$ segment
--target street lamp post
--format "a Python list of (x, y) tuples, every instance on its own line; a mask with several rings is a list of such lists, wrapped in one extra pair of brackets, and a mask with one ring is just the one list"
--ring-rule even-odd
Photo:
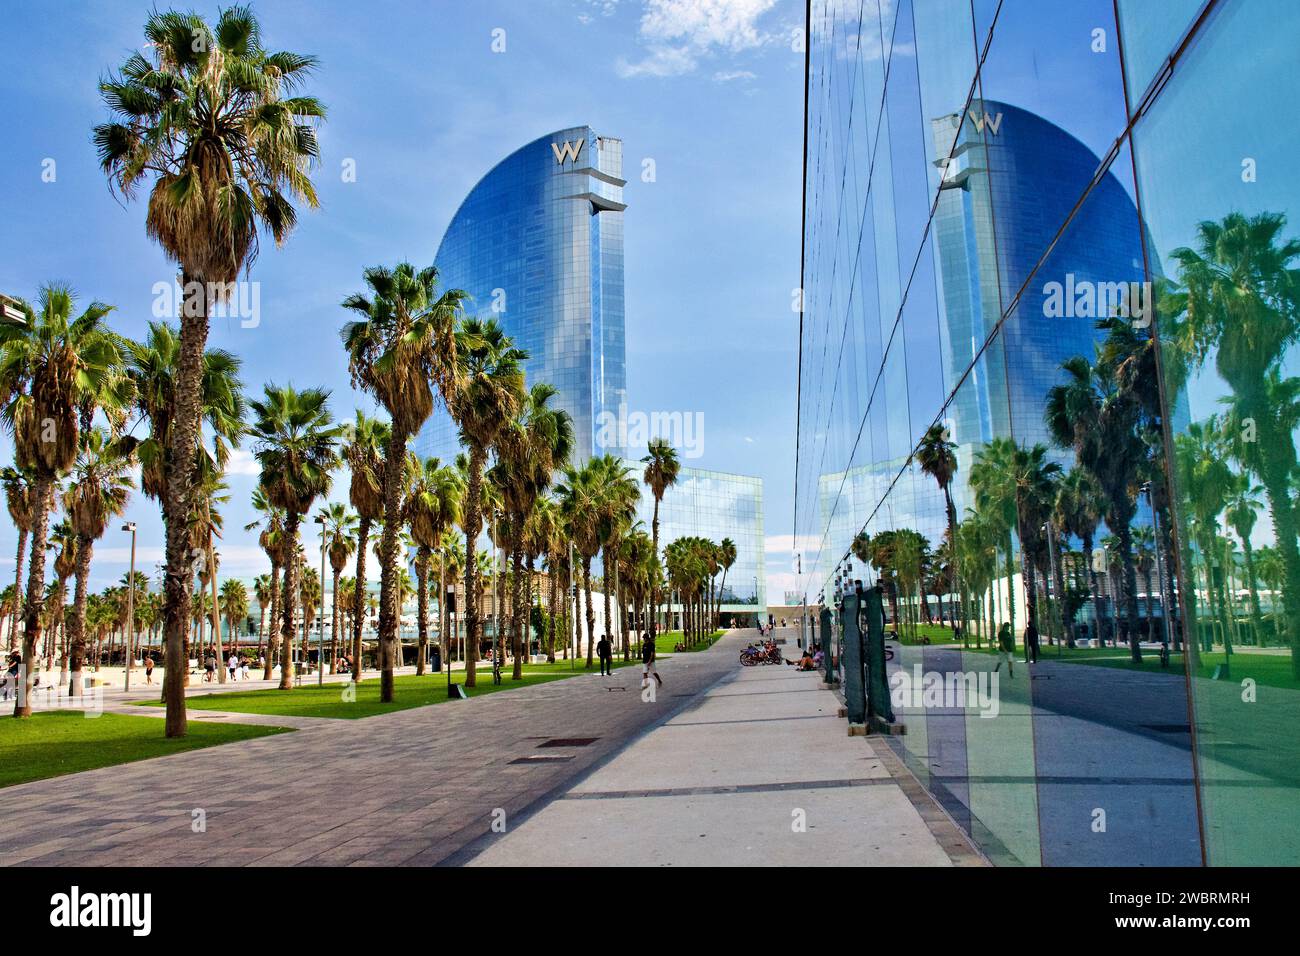
[(323, 650), (323, 638), (325, 593), (326, 531), (326, 520), (323, 515), (319, 515), (313, 520), (321, 526), (320, 536), (321, 540), (321, 559), (320, 582), (321, 591), (318, 627), (318, 659), (317, 663), (318, 675), (318, 686), (323, 686), (324, 661)]
[(131, 546), (128, 585), (128, 641), (125, 668), (124, 690), (129, 693), (132, 660), (135, 646), (135, 627), (134, 604), (135, 582), (134, 575), (135, 565), (136, 535), (137, 527), (134, 522), (127, 522), (122, 527), (122, 531), (131, 533)]

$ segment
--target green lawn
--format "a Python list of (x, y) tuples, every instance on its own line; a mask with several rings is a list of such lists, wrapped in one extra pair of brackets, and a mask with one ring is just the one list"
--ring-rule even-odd
[[(190, 709), (265, 714), (281, 716), (353, 719), (447, 702), (447, 678), (445, 672), (417, 676), (408, 674), (395, 677), (395, 701), (382, 704), (379, 699), (379, 676), (367, 677), (357, 688), (353, 702), (343, 699), (348, 683), (338, 682), (319, 685), (309, 678), (289, 692), (272, 689), (223, 693), (208, 693), (187, 696), (187, 703)], [(491, 668), (480, 661), (476, 676), (476, 687), (466, 689), (471, 697), (559, 680), (583, 673), (598, 673), (596, 664), (587, 672), (584, 659), (576, 662), (576, 669), (567, 661), (558, 660), (553, 664), (528, 664), (523, 667), (524, 678), (519, 681), (512, 680), (509, 664), (503, 671), (501, 685), (493, 685)], [(615, 659), (615, 667), (632, 666), (640, 662)], [(465, 673), (458, 671), (453, 673), (453, 683), (463, 684)], [(160, 702), (148, 701), (143, 706), (162, 706)]]
[(95, 717), (87, 717), (80, 711), (37, 712), (31, 719), (0, 719), (0, 787), (237, 741), (286, 732), (287, 728), (258, 725), (189, 722), (187, 737), (168, 739), (163, 736), (162, 718), (105, 713)]
[[(684, 635), (682, 631), (672, 631), (656, 634), (655, 644), (656, 654), (673, 654), (675, 646), (684, 640)], [(724, 634), (720, 629), (688, 649), (691, 652), (704, 650)]]

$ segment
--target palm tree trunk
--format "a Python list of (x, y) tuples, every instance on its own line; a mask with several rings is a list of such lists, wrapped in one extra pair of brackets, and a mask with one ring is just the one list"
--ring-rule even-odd
[(333, 570), (332, 583), (331, 616), (331, 648), (330, 675), (337, 674), (338, 648), (338, 636), (342, 620), (342, 609), (339, 600), (339, 583), (342, 569)]
[(547, 633), (547, 663), (555, 663), (555, 637), (557, 621), (557, 591), (558, 575), (556, 569), (552, 563), (548, 576)]
[(587, 628), (587, 643), (586, 666), (589, 670), (593, 663), (595, 615), (591, 587), (591, 558), (584, 555), (582, 564), (583, 568), (585, 599), (585, 612)]
[(482, 474), (486, 459), (486, 452), (474, 444), (470, 450), (467, 489), (468, 506), (465, 517), (466, 555), (465, 581), (466, 621), (467, 626), (464, 687), (476, 687), (476, 665), (480, 638), (481, 616), (478, 600), (479, 582), (476, 557), (477, 539), (482, 529), (481, 497), (482, 493)]
[[(652, 641), (657, 633), (657, 619), (659, 608), (658, 578), (656, 577), (650, 591), (650, 601), (652, 608), (649, 623), (649, 632)], [(654, 505), (652, 523), (652, 545), (654, 562), (658, 563), (661, 559), (658, 547), (659, 535), (659, 514), (660, 498), (657, 494), (654, 499)]]
[(371, 519), (365, 516), (361, 516), (358, 527), (358, 544), (354, 590), (353, 629), (352, 653), (353, 681), (359, 684), (362, 679), (362, 635), (365, 617), (366, 573), (366, 556)]
[(22, 644), (22, 670), (19, 676), (15, 709), (15, 717), (28, 718), (32, 713), (31, 694), (36, 673), (37, 660), (35, 652), (41, 636), (41, 613), (43, 598), (47, 532), (53, 486), (53, 478), (42, 476), (37, 478), (34, 486), (33, 515), (30, 561), (25, 610), (24, 634)]
[(270, 616), (272, 626), (267, 638), (267, 646), (264, 667), (263, 680), (271, 681), (275, 655), (280, 643), (277, 636), (278, 632), (278, 616), (280, 601), (280, 580), (281, 576), (279, 564), (272, 562), (271, 583)]
[(16, 559), (16, 570), (13, 602), (8, 641), (8, 649), (12, 652), (17, 646), (18, 625), (22, 616), (22, 579), (24, 567), (25, 555), (29, 534), (26, 527), (21, 527), (19, 531)]
[(381, 577), (379, 622), (380, 664), (381, 675), (380, 702), (392, 702), (394, 693), (394, 667), (400, 611), (398, 604), (396, 554), (401, 523), (401, 496), (403, 471), (405, 467), (407, 436), (394, 429), (388, 448), (383, 485), (384, 520), (380, 546), (380, 573)]
[(445, 580), (446, 552), (442, 548), (439, 558), (438, 572), (439, 576), (439, 633), (441, 649), (441, 665), (450, 670), (450, 662), (448, 636), (448, 619)]
[(292, 653), (295, 634), (295, 605), (300, 589), (298, 569), (300, 564), (296, 559), (298, 548), (298, 532), (301, 516), (293, 511), (286, 514), (285, 531), (287, 546), (285, 550), (291, 557), (284, 570), (284, 580), (281, 601), (281, 643), (283, 650), (281, 656), (281, 674), (279, 690), (291, 690), (294, 685)]
[(170, 448), (165, 450), (167, 479), (162, 510), (166, 530), (163, 627), (165, 648), (163, 698), (166, 703), (165, 737), (171, 738), (187, 735), (184, 692), (188, 671), (185, 637), (191, 614), (191, 574), (188, 518), (191, 512), (193, 475), (199, 438), (204, 351), (208, 332), (208, 310), (206, 284), (186, 270), (182, 275), (182, 287), (190, 291), (182, 309), (174, 391), (174, 409)]
[(518, 534), (512, 548), (511, 561), (513, 576), (511, 592), (513, 612), (512, 630), (513, 638), (514, 663), (512, 673), (512, 680), (523, 680), (522, 661), (524, 650), (530, 644), (527, 630), (529, 626), (527, 609), (524, 605), (524, 581), (523, 556), (518, 544)]
[(1250, 596), (1251, 616), (1252, 628), (1255, 633), (1256, 644), (1262, 644), (1263, 635), (1262, 614), (1258, 595), (1257, 578), (1254, 565), (1253, 548), (1248, 536), (1242, 536), (1244, 562)]
[(425, 672), (428, 643), (427, 610), (427, 595), (428, 557), (422, 552), (417, 555), (415, 564), (418, 590), (417, 599), (417, 629), (418, 637), (417, 660), (417, 676), (423, 676)]
[(1134, 664), (1141, 665), (1142, 654), (1138, 637), (1138, 615), (1136, 566), (1132, 551), (1132, 531), (1130, 523), (1126, 520), (1116, 522), (1119, 526), (1117, 534), (1120, 542), (1125, 596), (1126, 616), (1128, 620), (1129, 642), (1131, 659)]
[(608, 545), (602, 549), (603, 557), (602, 580), (604, 595), (604, 627), (605, 639), (611, 643), (611, 658), (614, 648), (614, 634), (611, 621), (611, 589), (612, 585), (611, 574), (611, 564), (612, 558)]
[(67, 629), (71, 661), (71, 674), (68, 695), (78, 697), (82, 696), (84, 685), (82, 673), (84, 666), (86, 644), (85, 635), (88, 580), (94, 542), (79, 535), (77, 541), (77, 549), (74, 574), (75, 578), (73, 613)]

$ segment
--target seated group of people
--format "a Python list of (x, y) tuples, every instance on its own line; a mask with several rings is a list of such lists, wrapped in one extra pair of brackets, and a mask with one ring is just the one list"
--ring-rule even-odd
[(818, 669), (824, 661), (824, 656), (818, 644), (806, 649), (798, 661), (786, 659), (788, 665), (794, 666), (801, 671), (812, 671)]

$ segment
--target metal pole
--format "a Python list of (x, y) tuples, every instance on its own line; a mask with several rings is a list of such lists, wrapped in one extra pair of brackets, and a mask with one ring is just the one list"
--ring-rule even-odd
[(123, 526), (123, 530), (131, 532), (131, 544), (128, 595), (128, 642), (125, 667), (124, 691), (129, 692), (130, 686), (131, 667), (135, 643), (135, 628), (134, 605), (135, 582), (134, 578), (135, 564), (136, 523), (130, 522)]

